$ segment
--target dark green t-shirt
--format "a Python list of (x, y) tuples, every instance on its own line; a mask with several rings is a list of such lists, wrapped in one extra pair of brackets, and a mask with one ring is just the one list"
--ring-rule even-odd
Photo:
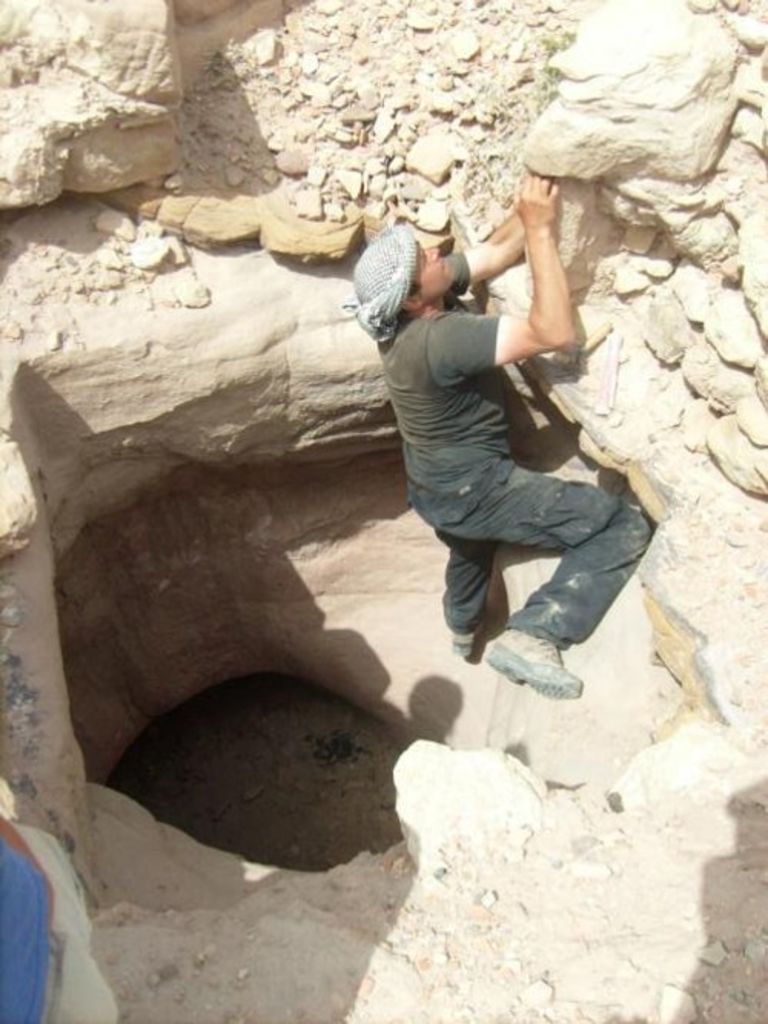
[[(380, 347), (385, 377), (403, 441), (406, 470), (411, 483), (440, 492), (460, 490), (486, 473), (490, 465), (509, 455), (504, 399), (504, 377), (494, 364), (498, 318), (471, 314), (457, 309), (447, 311), (433, 318), (405, 319), (393, 342)], [(453, 297), (464, 293), (469, 285), (469, 268), (465, 257), (459, 254), (446, 257), (454, 268)]]

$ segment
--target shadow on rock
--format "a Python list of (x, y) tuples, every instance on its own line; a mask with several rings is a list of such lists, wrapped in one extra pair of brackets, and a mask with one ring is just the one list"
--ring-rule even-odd
[[(727, 805), (735, 823), (735, 848), (732, 854), (714, 859), (707, 864), (702, 881), (701, 912), (707, 933), (706, 945), (700, 956), (700, 966), (686, 986), (698, 1009), (697, 1024), (765, 1024), (768, 1016), (768, 780), (735, 794)], [(673, 1024), (688, 1024), (686, 1018)]]

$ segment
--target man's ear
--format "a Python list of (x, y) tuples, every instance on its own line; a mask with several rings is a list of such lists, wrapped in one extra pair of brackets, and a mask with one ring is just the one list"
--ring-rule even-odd
[(406, 312), (411, 313), (418, 312), (421, 308), (423, 304), (420, 291), (416, 291), (407, 297), (403, 302), (402, 307)]

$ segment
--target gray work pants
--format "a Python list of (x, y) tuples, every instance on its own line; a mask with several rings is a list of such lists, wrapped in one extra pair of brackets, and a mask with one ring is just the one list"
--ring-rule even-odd
[(588, 638), (636, 567), (649, 542), (651, 529), (643, 514), (622, 499), (590, 484), (564, 481), (527, 470), (506, 461), (498, 466), (490, 486), (483, 486), (479, 497), (458, 496), (453, 513), (444, 495), (437, 501), (420, 489), (409, 488), (412, 506), (435, 528), (438, 537), (450, 548), (443, 610), (449, 628), (456, 633), (473, 633), (481, 621), (490, 580), (495, 550), (499, 542), (562, 551), (563, 556), (552, 578), (529, 597), (524, 607), (511, 616), (506, 625), (554, 642), (560, 649)]

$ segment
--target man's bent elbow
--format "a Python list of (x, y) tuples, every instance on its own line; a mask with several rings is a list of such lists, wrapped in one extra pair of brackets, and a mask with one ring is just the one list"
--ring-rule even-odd
[(531, 324), (536, 340), (541, 347), (542, 351), (571, 351), (576, 345), (576, 340), (574, 327), (571, 321), (555, 325), (537, 323), (532, 319)]

